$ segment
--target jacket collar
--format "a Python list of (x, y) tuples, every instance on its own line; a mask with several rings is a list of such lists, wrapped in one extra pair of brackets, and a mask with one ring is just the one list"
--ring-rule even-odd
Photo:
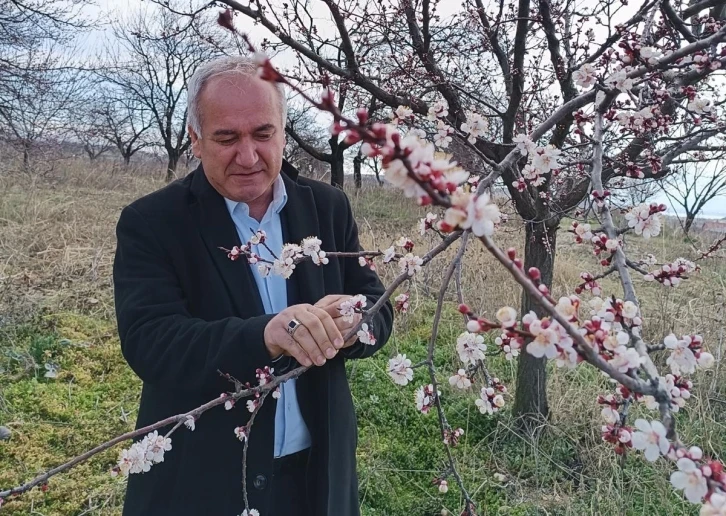
[[(229, 249), (241, 243), (223, 196), (217, 192), (209, 182), (201, 164), (192, 174), (190, 189), (193, 195), (191, 206), (200, 233), (215, 265), (224, 279), (228, 293), (240, 318), (264, 314), (263, 305), (249, 266), (243, 260), (231, 261), (221, 248)], [(285, 160), (281, 172), (287, 194), (287, 202), (280, 213), (284, 243), (298, 243), (306, 237), (318, 235), (320, 231), (315, 200), (311, 187), (298, 182), (299, 172)], [(297, 266), (291, 278), (295, 283), (288, 283), (288, 303), (315, 303), (325, 295), (324, 281), (322, 268), (307, 260)]]

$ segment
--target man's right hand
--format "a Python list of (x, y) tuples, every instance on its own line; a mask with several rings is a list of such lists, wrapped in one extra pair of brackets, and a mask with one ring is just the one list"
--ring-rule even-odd
[[(300, 304), (288, 307), (272, 318), (265, 328), (264, 333), (264, 342), (271, 356), (275, 358), (283, 354), (291, 356), (304, 366), (309, 367), (314, 364), (320, 366), (324, 364), (327, 358), (333, 358), (344, 345), (343, 339), (332, 317), (323, 309), (307, 304)], [(293, 318), (300, 322), (292, 337), (288, 332), (288, 325)]]

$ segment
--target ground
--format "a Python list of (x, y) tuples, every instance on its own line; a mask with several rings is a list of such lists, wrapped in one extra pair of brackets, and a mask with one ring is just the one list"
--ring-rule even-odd
[[(124, 204), (162, 185), (149, 178), (125, 175), (113, 177), (105, 170), (76, 167), (55, 178), (0, 177), (0, 424), (10, 429), (11, 437), (0, 442), (0, 490), (18, 484), (133, 427), (141, 384), (121, 357), (113, 312), (111, 275), (115, 223)], [(508, 405), (498, 416), (482, 416), (473, 403), (474, 395), (452, 391), (445, 380), (458, 366), (453, 344), (463, 327), (451, 291), (437, 342), (437, 367), (441, 373), (443, 398), (450, 423), (466, 431), (455, 453), (464, 482), (482, 514), (603, 514), (697, 514), (698, 510), (675, 493), (668, 483), (669, 464), (649, 464), (636, 452), (621, 459), (599, 438), (600, 418), (596, 395), (611, 392), (608, 380), (585, 365), (571, 371), (549, 369), (548, 389), (552, 416), (535, 438), (518, 433)], [(435, 414), (423, 415), (415, 411), (414, 389), (428, 380), (419, 369), (412, 385), (394, 386), (386, 372), (388, 358), (404, 352), (415, 362), (425, 357), (435, 297), (448, 253), (423, 272), (412, 286), (411, 313), (397, 318), (395, 333), (385, 348), (372, 359), (349, 362), (349, 375), (359, 423), (359, 476), (362, 514), (372, 516), (460, 514), (462, 503), (451, 477), (449, 493), (442, 495), (430, 481), (442, 471), (445, 458)], [(703, 334), (707, 346), (717, 358), (722, 357), (726, 261), (722, 256), (701, 263), (702, 271), (673, 290), (635, 278), (645, 317), (645, 336), (655, 342), (670, 332)], [(0, 512), (11, 515), (120, 515), (125, 480), (109, 475), (120, 448), (116, 447), (52, 479), (46, 491), (37, 489), (5, 503)], [(400, 235), (412, 236), (423, 254), (436, 237), (420, 237), (416, 230), (417, 218), (426, 213), (391, 190), (372, 186), (360, 192), (349, 191), (366, 249), (386, 248)], [(706, 452), (721, 457), (726, 443), (724, 424), (726, 396), (722, 363), (697, 377), (694, 396), (678, 415), (678, 428), (686, 443), (700, 443)], [(500, 305), (518, 306), (519, 290), (477, 243), (469, 247), (462, 278), (465, 298), (476, 312), (492, 315)], [(587, 248), (575, 245), (563, 222), (557, 253), (554, 294), (571, 293), (581, 271), (601, 271)], [(675, 229), (652, 241), (630, 238), (629, 245), (664, 260), (697, 257), (696, 248), (706, 249), (709, 242), (683, 238)], [(523, 249), (523, 235), (514, 219), (503, 226), (495, 238), (501, 246)], [(489, 369), (513, 389), (515, 365), (498, 356), (490, 359)], [(397, 273), (395, 265), (379, 269), (385, 282)], [(616, 282), (604, 281), (605, 292), (620, 294)], [(633, 417), (649, 415), (640, 405), (633, 410)]]

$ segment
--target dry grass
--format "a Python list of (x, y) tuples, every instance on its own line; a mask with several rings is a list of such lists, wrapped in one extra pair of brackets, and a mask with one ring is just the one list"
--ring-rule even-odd
[[(69, 166), (56, 172), (54, 179), (35, 179), (24, 176), (0, 176), (0, 326), (27, 319), (30, 314), (41, 312), (74, 312), (113, 321), (111, 270), (115, 241), (114, 227), (122, 206), (164, 184), (160, 181), (128, 175), (112, 176), (108, 170)], [(469, 478), (490, 478), (493, 471), (507, 471), (511, 476), (503, 487), (513, 508), (518, 503), (529, 502), (554, 514), (642, 514), (657, 501), (671, 501), (662, 514), (678, 514), (684, 511), (664, 484), (665, 466), (640, 471), (654, 501), (648, 502), (632, 480), (632, 471), (621, 468), (615, 455), (599, 442), (599, 410), (593, 401), (598, 394), (608, 391), (608, 381), (587, 367), (571, 371), (551, 369), (548, 391), (552, 412), (545, 437), (534, 439), (519, 436), (511, 430), (512, 420), (502, 417), (480, 442), (467, 444), (475, 451), (489, 450), (490, 462), (465, 465)], [(726, 288), (726, 260), (722, 251), (719, 257), (703, 262), (701, 272), (674, 290), (636, 280), (645, 320), (645, 338), (657, 341), (668, 333), (700, 333), (717, 359), (723, 356)], [(362, 243), (366, 249), (387, 248), (400, 234), (412, 237), (421, 253), (435, 242), (432, 236), (419, 237), (416, 220), (427, 212), (389, 188), (367, 187), (360, 192), (348, 191), (358, 220)], [(726, 443), (723, 425), (726, 405), (723, 365), (719, 362), (715, 370), (698, 376), (698, 388), (678, 422), (685, 442), (702, 443), (707, 451), (720, 456)], [(519, 306), (520, 290), (476, 241), (469, 246), (463, 272), (465, 300), (478, 312), (491, 315), (501, 305)], [(576, 245), (564, 230), (559, 237), (553, 289), (556, 296), (568, 293), (579, 281), (580, 271), (600, 272), (600, 267), (584, 247)], [(697, 257), (692, 244), (670, 229), (665, 235), (647, 243), (637, 238), (628, 239), (636, 257), (649, 251), (662, 260)], [(412, 285), (414, 314), (428, 312), (448, 259), (457, 251), (452, 248), (428, 267)], [(495, 237), (500, 246), (523, 249), (523, 233), (513, 218)], [(415, 324), (408, 319), (399, 320), (399, 333), (410, 327), (426, 338), (426, 322)], [(496, 361), (497, 375), (510, 380), (515, 372), (511, 364)], [(498, 442), (511, 442), (510, 453), (518, 456), (522, 465), (513, 467), (511, 458), (502, 455)], [(379, 271), (385, 282), (398, 273), (395, 266), (382, 266)], [(614, 280), (603, 281), (604, 291), (618, 295), (621, 291)], [(709, 242), (696, 242), (696, 247), (706, 248)]]

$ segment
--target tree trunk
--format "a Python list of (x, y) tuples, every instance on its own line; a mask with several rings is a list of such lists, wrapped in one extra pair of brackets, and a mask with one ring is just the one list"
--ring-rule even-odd
[(342, 152), (336, 152), (333, 156), (333, 158), (330, 164), (331, 168), (331, 185), (343, 189), (344, 181), (344, 162)]
[(362, 177), (361, 170), (363, 158), (361, 154), (360, 149), (353, 161), (354, 165), (354, 181), (356, 189), (360, 189), (362, 185)]
[(176, 171), (178, 164), (179, 158), (179, 154), (174, 152), (169, 152), (168, 164), (167, 168), (166, 181), (169, 182), (173, 181), (176, 177)]
[[(519, 356), (515, 399), (513, 409), (515, 416), (519, 418), (520, 427), (532, 430), (548, 417), (548, 406), (546, 388), (546, 358), (537, 359), (523, 349)], [(550, 288), (552, 283), (556, 243), (556, 232), (559, 225), (559, 220), (544, 223), (540, 222), (526, 224), (525, 259), (524, 263), (525, 271), (532, 267), (537, 267), (541, 273), (541, 281)], [(539, 316), (543, 316), (544, 312), (527, 293), (523, 291), (522, 300), (522, 315), (532, 310)]]
[(30, 144), (27, 142), (23, 142), (22, 146), (23, 152), (23, 164), (24, 170), (28, 171), (30, 163), (29, 162), (30, 148)]
[(684, 228), (684, 233), (687, 237), (688, 236), (693, 223), (695, 219), (695, 213), (687, 212)]

